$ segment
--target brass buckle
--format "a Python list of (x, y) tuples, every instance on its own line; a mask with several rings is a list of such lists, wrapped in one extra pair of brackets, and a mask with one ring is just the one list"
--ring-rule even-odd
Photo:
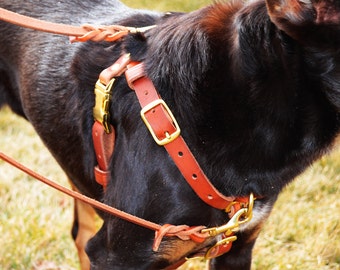
[[(180, 134), (180, 128), (177, 122), (169, 108), (165, 102), (161, 99), (156, 99), (158, 100), (153, 101), (144, 107), (141, 111), (141, 116), (144, 122), (151, 134), (153, 138), (157, 144), (162, 146), (167, 144), (175, 140)], [(161, 105), (165, 109), (173, 124), (176, 130), (176, 131), (171, 134), (169, 134), (166, 130), (165, 132), (165, 136), (167, 136), (163, 139), (159, 139), (156, 135), (151, 125), (147, 119), (145, 115), (146, 113), (150, 111), (158, 105)]]
[(107, 85), (104, 85), (99, 79), (96, 83), (95, 88), (95, 107), (94, 105), (93, 111), (94, 119), (101, 123), (102, 123), (103, 126), (106, 133), (110, 133), (111, 131), (109, 121), (109, 108), (112, 97), (112, 87), (115, 80), (113, 77)]

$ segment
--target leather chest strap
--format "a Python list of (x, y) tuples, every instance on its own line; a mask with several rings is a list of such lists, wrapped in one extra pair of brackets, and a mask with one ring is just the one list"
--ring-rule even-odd
[(151, 80), (145, 75), (143, 63), (133, 63), (128, 65), (128, 69), (125, 73), (128, 82), (131, 89), (134, 89), (142, 108), (141, 114), (144, 121), (155, 140), (159, 145), (163, 145), (188, 183), (199, 197), (205, 202), (211, 206), (220, 209), (224, 209), (229, 208), (231, 204), (235, 201), (235, 197), (226, 197), (217, 190), (208, 179), (194, 157), (189, 148), (180, 134), (180, 130), (178, 125), (170, 110), (165, 103), (160, 97)]

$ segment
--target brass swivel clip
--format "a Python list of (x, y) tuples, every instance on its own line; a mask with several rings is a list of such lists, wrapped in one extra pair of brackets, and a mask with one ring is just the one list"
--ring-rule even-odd
[[(204, 233), (208, 233), (212, 237), (219, 236), (217, 235), (222, 235), (222, 240), (220, 240), (212, 247), (208, 251), (205, 258), (213, 258), (212, 254), (216, 250), (221, 246), (228, 245), (237, 240), (237, 236), (233, 234), (239, 231), (241, 225), (251, 220), (253, 215), (254, 198), (253, 194), (250, 194), (249, 199), (248, 205), (238, 210), (226, 224), (221, 226), (204, 229), (200, 232)], [(229, 250), (231, 246), (227, 249)]]
[(224, 225), (218, 227), (214, 227), (205, 229), (202, 230), (202, 233), (209, 233), (210, 236), (213, 237), (223, 233), (227, 236), (231, 235), (233, 233), (238, 231), (240, 225), (245, 223), (251, 220), (252, 216), (254, 202), (254, 198), (253, 194), (250, 194), (249, 199), (249, 201), (247, 207), (242, 208), (236, 212), (230, 220)]

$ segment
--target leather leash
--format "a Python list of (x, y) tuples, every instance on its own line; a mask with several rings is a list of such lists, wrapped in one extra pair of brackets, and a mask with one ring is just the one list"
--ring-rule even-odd
[(207, 232), (201, 233), (201, 231), (207, 227), (203, 226), (190, 227), (186, 225), (182, 225), (176, 226), (167, 224), (163, 225), (160, 225), (135, 216), (100, 202), (82, 194), (65, 187), (37, 173), (20, 163), (0, 151), (0, 158), (8, 163), (32, 177), (57, 190), (63, 193), (68, 195), (73, 198), (88, 204), (93, 207), (97, 209), (132, 223), (146, 228), (155, 231), (155, 236), (154, 251), (158, 251), (157, 250), (162, 239), (165, 236), (169, 237), (176, 236), (183, 240), (195, 239), (199, 239), (203, 240), (211, 236)]
[[(206, 254), (206, 259), (210, 259), (221, 255), (229, 251), (233, 242), (237, 239), (234, 233), (238, 231), (240, 225), (248, 221), (251, 219), (253, 203), (253, 199), (250, 195), (249, 202), (249, 206), (246, 208), (241, 208), (228, 223), (220, 227), (207, 228), (204, 226), (198, 226), (190, 227), (186, 225), (179, 225), (177, 226), (168, 224), (160, 225), (132, 215), (123, 211), (100, 202), (82, 194), (65, 187), (37, 173), (20, 163), (0, 151), (0, 158), (20, 170), (32, 177), (49, 186), (73, 198), (88, 204), (97, 209), (142, 227), (155, 231), (155, 237), (153, 247), (153, 251), (157, 251), (164, 236), (168, 237), (172, 237), (176, 236), (182, 240), (191, 240), (200, 243), (204, 242), (207, 239), (219, 235), (223, 236), (221, 240), (217, 242), (214, 246), (210, 248)], [(186, 261), (180, 261), (183, 263)]]
[(142, 33), (156, 26), (142, 27), (143, 28), (127, 27), (118, 25), (102, 26), (96, 27), (88, 24), (81, 26), (75, 26), (50, 22), (33, 18), (23, 15), (1, 8), (0, 9), (0, 20), (1, 20), (20, 26), (31, 29), (54, 34), (65, 35), (70, 37), (71, 42), (79, 41), (82, 42), (90, 40), (95, 41), (108, 41), (110, 42), (115, 41), (124, 36), (130, 33)]
[(115, 208), (109, 206), (98, 201), (88, 197), (82, 194), (67, 188), (37, 173), (20, 163), (0, 151), (0, 158), (13, 166), (27, 174), (32, 177), (44, 183), (53, 188), (74, 198), (90, 205), (97, 209), (116, 216), (125, 220), (131, 222), (135, 224), (140, 225), (152, 230), (160, 230), (161, 226), (152, 222), (144, 220), (121, 211)]

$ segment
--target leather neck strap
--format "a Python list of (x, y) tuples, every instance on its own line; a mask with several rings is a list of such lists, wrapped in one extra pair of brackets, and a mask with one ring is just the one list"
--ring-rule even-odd
[(170, 110), (165, 103), (160, 97), (151, 80), (145, 75), (143, 63), (130, 63), (125, 74), (128, 82), (131, 89), (134, 89), (142, 108), (142, 117), (157, 143), (163, 145), (186, 180), (195, 192), (204, 202), (217, 209), (224, 209), (229, 208), (231, 204), (235, 201), (235, 197), (227, 197), (220, 193), (212, 184), (202, 170), (182, 137), (177, 123)]

